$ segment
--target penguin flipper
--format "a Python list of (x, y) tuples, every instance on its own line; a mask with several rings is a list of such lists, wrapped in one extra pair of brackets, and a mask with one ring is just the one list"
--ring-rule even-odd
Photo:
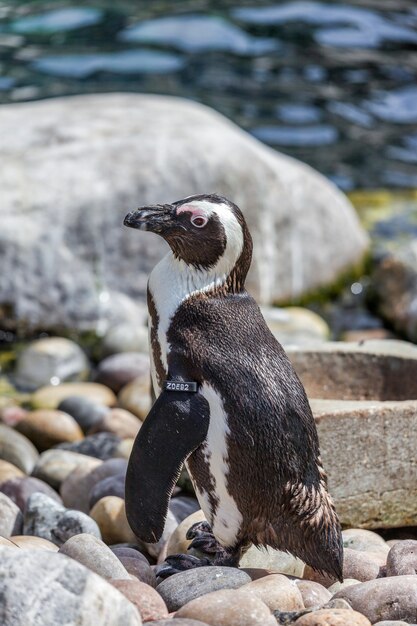
[(164, 391), (157, 399), (142, 426), (134, 442), (127, 469), (125, 488), (125, 503), (128, 522), (136, 536), (144, 542), (153, 543), (159, 540), (163, 532), (171, 495), (184, 463), (188, 457), (206, 438), (209, 425), (209, 404), (201, 394), (178, 391)]

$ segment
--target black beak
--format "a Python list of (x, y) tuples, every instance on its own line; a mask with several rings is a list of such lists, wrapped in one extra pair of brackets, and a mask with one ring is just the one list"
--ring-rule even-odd
[(124, 225), (133, 228), (153, 232), (159, 234), (163, 234), (169, 227), (173, 226), (175, 218), (173, 206), (169, 205), (157, 205), (138, 208), (138, 209), (127, 214), (124, 220)]

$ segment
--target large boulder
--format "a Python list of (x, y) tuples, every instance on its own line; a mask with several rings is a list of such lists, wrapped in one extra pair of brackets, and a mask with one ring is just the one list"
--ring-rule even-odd
[(59, 329), (63, 327), (104, 332), (108, 325), (138, 318), (138, 303), (143, 302), (148, 273), (167, 247), (157, 236), (125, 229), (121, 223), (126, 212), (140, 205), (173, 201), (194, 193), (215, 192), (226, 195), (243, 208), (253, 234), (255, 250), (249, 283), (251, 290), (262, 303), (285, 300), (331, 282), (361, 258), (368, 241), (348, 200), (329, 181), (306, 165), (266, 147), (214, 111), (192, 101), (162, 96), (123, 94), (99, 94), (3, 106), (0, 127), (2, 137), (0, 183), (2, 189), (0, 247), (2, 278), (0, 289), (0, 325), (12, 327)]

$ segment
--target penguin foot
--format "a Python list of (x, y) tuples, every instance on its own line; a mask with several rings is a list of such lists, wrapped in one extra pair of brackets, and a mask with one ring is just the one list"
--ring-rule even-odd
[(175, 554), (167, 557), (164, 563), (156, 568), (156, 574), (158, 578), (164, 579), (183, 571), (200, 567), (212, 565), (212, 562), (207, 558), (199, 558), (192, 555), (182, 554)]
[(191, 540), (191, 542), (188, 549), (194, 549), (212, 556), (224, 551), (224, 549), (218, 542), (214, 536), (210, 526), (206, 521), (194, 523), (189, 529), (186, 534), (186, 539)]

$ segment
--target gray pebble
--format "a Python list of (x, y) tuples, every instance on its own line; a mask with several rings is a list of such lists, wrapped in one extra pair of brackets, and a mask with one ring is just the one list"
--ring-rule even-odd
[(97, 458), (102, 460), (106, 460), (112, 458), (117, 453), (117, 449), (122, 440), (122, 439), (113, 433), (101, 432), (85, 437), (83, 440), (71, 443), (63, 443), (56, 446), (57, 449), (69, 450), (75, 452)]
[(95, 504), (99, 500), (104, 497), (111, 495), (119, 497), (123, 499), (125, 498), (125, 472), (112, 476), (108, 476), (97, 483), (90, 492), (89, 505), (91, 510)]
[(374, 626), (415, 626), (410, 624), (403, 621), (384, 620), (384, 621), (377, 622)]
[(175, 518), (178, 524), (180, 523), (187, 517), (195, 512), (201, 508), (196, 498), (188, 496), (180, 496), (173, 498), (170, 502), (169, 507)]
[(39, 454), (34, 445), (23, 435), (11, 428), (3, 424), (0, 424), (0, 458), (13, 464), (27, 474), (31, 473), (39, 456)]
[(411, 575), (417, 574), (417, 540), (409, 540), (404, 540), (397, 543), (391, 548), (388, 554), (386, 568), (386, 576)]
[(6, 494), (9, 498), (13, 500), (22, 511), (24, 511), (28, 500), (31, 495), (37, 492), (43, 493), (57, 502), (62, 504), (62, 501), (59, 495), (46, 483), (36, 478), (27, 476), (29, 477), (18, 477), (12, 478), (4, 482), (0, 486), (0, 491)]
[(145, 583), (155, 588), (157, 585), (156, 576), (154, 572), (151, 568), (149, 564), (135, 557), (119, 556), (118, 557), (120, 561), (130, 575), (136, 578), (140, 581)]
[(138, 377), (150, 377), (150, 365), (148, 355), (137, 352), (122, 352), (110, 356), (101, 361), (98, 366), (97, 372), (96, 381), (107, 386), (117, 394), (120, 389), (133, 380)]
[(169, 612), (176, 611), (183, 606), (192, 600), (208, 593), (222, 589), (236, 589), (252, 581), (249, 575), (241, 570), (231, 567), (209, 566), (187, 570), (179, 573), (164, 580), (157, 586), (157, 590), (164, 600), (167, 606)]
[(104, 416), (109, 410), (109, 408), (104, 406), (98, 405), (87, 398), (79, 396), (70, 396), (59, 403), (58, 409), (71, 415), (79, 425), (85, 434), (93, 426), (101, 421)]
[(152, 626), (207, 626), (207, 623), (192, 619), (184, 618), (176, 618), (174, 623), (172, 619), (152, 621)]
[(13, 535), (19, 535), (22, 533), (23, 517), (20, 509), (8, 496), (0, 492), (0, 536), (8, 538)]
[(78, 466), (85, 463), (86, 456), (78, 453), (64, 450), (50, 449), (43, 452), (40, 456), (32, 472), (32, 476), (40, 479), (57, 489), (58, 489), (67, 476)]
[(138, 550), (125, 544), (120, 544), (111, 546), (109, 547), (112, 551), (118, 558), (123, 557), (134, 558), (140, 560), (146, 564), (150, 564), (145, 555)]
[(80, 534), (72, 537), (65, 542), (61, 547), (59, 552), (68, 556), (81, 563), (99, 575), (106, 579), (130, 579), (130, 576), (120, 561), (106, 545), (100, 539), (89, 534)]
[(60, 554), (42, 550), (21, 550), (0, 546), (0, 585), (2, 596), (0, 616), (2, 626), (68, 626), (72, 625), (83, 626), (141, 626), (142, 621), (135, 607), (111, 585), (79, 563)]
[(52, 531), (52, 541), (57, 545), (61, 545), (73, 536), (86, 533), (101, 539), (101, 535), (100, 530), (96, 522), (86, 514), (80, 511), (74, 510), (67, 510), (64, 514), (58, 521), (56, 526)]

